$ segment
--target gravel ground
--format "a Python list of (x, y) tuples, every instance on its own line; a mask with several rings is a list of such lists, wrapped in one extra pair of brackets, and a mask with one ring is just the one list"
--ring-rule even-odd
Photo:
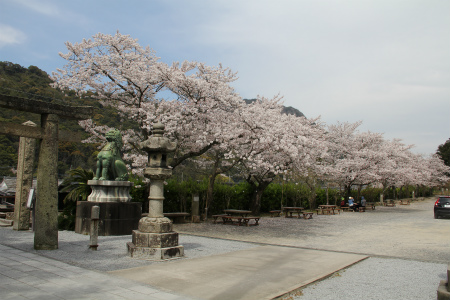
[(398, 205), (394, 207), (377, 206), (375, 210), (370, 210), (363, 213), (345, 212), (335, 215), (314, 215), (313, 219), (309, 220), (279, 217), (265, 217), (260, 220), (260, 226), (247, 227), (231, 226), (225, 226), (221, 224), (199, 223), (175, 224), (174, 228), (177, 232), (182, 233), (250, 242), (263, 243), (342, 252), (363, 254), (371, 256), (410, 259), (429, 262), (444, 263), (450, 262), (449, 242), (450, 238), (450, 219), (433, 219), (433, 207), (435, 198), (416, 200), (410, 205)]
[(377, 300), (381, 299), (394, 300), (417, 300), (436, 299), (438, 285), (440, 281), (446, 279), (447, 264), (430, 263), (397, 259), (384, 259), (371, 257), (355, 265), (336, 273), (332, 276), (322, 281), (308, 286), (300, 291), (302, 295), (294, 296), (289, 299), (302, 300), (355, 300), (366, 299)]
[[(303, 300), (318, 299), (388, 299), (392, 300), (409, 299), (436, 299), (436, 291), (440, 280), (446, 279), (447, 264), (450, 260), (449, 242), (450, 232), (450, 219), (433, 219), (433, 208), (434, 198), (418, 200), (407, 206), (387, 207), (377, 207), (375, 211), (370, 211), (363, 213), (343, 212), (339, 215), (325, 216), (317, 215), (311, 220), (263, 217), (260, 221), (260, 226), (242, 227), (208, 223), (190, 224), (174, 224), (174, 230), (180, 233), (180, 244), (185, 247), (185, 259), (224, 253), (255, 247), (255, 243), (293, 246), (303, 248), (363, 254), (371, 256), (367, 259), (335, 274), (328, 278), (308, 286), (287, 299)], [(9, 228), (0, 228), (0, 244), (9, 246), (55, 259), (88, 269), (100, 271), (109, 271), (159, 263), (132, 259), (126, 255), (126, 243), (131, 241), (131, 236), (109, 237), (99, 237), (99, 251), (88, 250), (89, 236), (81, 235), (65, 231), (59, 232), (59, 249), (51, 251), (34, 251), (33, 246), (33, 234), (29, 232), (17, 232)]]

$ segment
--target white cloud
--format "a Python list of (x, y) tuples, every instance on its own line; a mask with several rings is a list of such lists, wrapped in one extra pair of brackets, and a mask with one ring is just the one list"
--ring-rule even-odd
[(49, 16), (56, 16), (60, 15), (60, 11), (56, 6), (51, 3), (44, 1), (24, 0), (14, 0), (18, 3), (36, 12)]
[(8, 25), (0, 24), (0, 47), (3, 47), (9, 45), (19, 44), (23, 43), (26, 39), (26, 35), (23, 32)]

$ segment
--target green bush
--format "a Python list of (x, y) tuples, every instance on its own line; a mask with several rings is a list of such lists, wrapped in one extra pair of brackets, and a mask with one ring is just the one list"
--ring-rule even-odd
[[(174, 179), (170, 179), (165, 186), (164, 212), (191, 212), (192, 198), (194, 194), (198, 194), (200, 199), (200, 213), (205, 213), (205, 203), (207, 187), (208, 184), (206, 180), (202, 181), (187, 180), (187, 181), (180, 182)], [(244, 182), (240, 183), (241, 184), (232, 185), (221, 183), (216, 183), (214, 189), (213, 195), (214, 199), (212, 203), (209, 203), (208, 213), (209, 215), (221, 213), (223, 209), (229, 208), (242, 209), (248, 209), (249, 207), (251, 194), (250, 185)]]
[(65, 201), (65, 206), (63, 210), (58, 216), (58, 229), (61, 230), (66, 230), (73, 231), (75, 230), (76, 210), (76, 202), (72, 201)]
[[(206, 179), (202, 181), (192, 180), (180, 181), (174, 177), (166, 181), (164, 188), (165, 192), (164, 208), (164, 212), (186, 212), (191, 213), (192, 198), (194, 194), (198, 194), (200, 199), (200, 213), (205, 214), (205, 202), (208, 183)], [(309, 188), (304, 184), (287, 183), (281, 184), (274, 182), (267, 187), (262, 196), (261, 213), (266, 213), (272, 210), (280, 209), (283, 206), (300, 206), (310, 210), (308, 199), (310, 192)], [(208, 210), (208, 215), (219, 214), (225, 209), (229, 208), (250, 210), (252, 192), (252, 187), (244, 181), (237, 184), (223, 183), (218, 182), (214, 185), (213, 200), (209, 205)], [(138, 178), (130, 177), (135, 184), (131, 192), (134, 201), (142, 202), (146, 203), (148, 196), (148, 188), (142, 180)], [(368, 187), (361, 191), (361, 196), (364, 196), (368, 202), (378, 202), (381, 189)], [(402, 191), (389, 189), (385, 194), (385, 199), (393, 199), (393, 194), (405, 197), (410, 197), (415, 187), (410, 186), (402, 188)], [(329, 204), (340, 204), (341, 195), (339, 190), (329, 188), (328, 192)], [(316, 188), (316, 205), (326, 204), (326, 189), (320, 188)], [(424, 195), (432, 195), (432, 189), (421, 187), (416, 192), (417, 197)], [(355, 199), (357, 198), (357, 190), (352, 190), (352, 194)]]

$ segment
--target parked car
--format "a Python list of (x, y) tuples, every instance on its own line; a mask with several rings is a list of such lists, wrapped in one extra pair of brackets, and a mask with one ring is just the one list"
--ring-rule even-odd
[(446, 216), (450, 217), (450, 196), (439, 196), (439, 197), (436, 201), (434, 207), (434, 218), (436, 219), (442, 216)]

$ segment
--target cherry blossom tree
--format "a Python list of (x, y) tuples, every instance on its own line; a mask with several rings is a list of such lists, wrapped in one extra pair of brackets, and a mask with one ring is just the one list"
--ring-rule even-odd
[(434, 154), (428, 157), (423, 157), (419, 155), (416, 155), (415, 160), (420, 162), (419, 166), (416, 170), (416, 179), (414, 183), (418, 185), (430, 186), (435, 187), (443, 185), (447, 183), (450, 179), (448, 175), (450, 171), (450, 167), (446, 165), (442, 159), (436, 154)]
[(346, 197), (350, 196), (352, 185), (358, 185), (358, 195), (362, 186), (370, 184), (380, 179), (377, 171), (383, 161), (383, 134), (370, 132), (360, 132), (356, 129), (360, 126), (361, 122), (355, 123), (340, 123), (328, 126), (328, 140), (331, 142), (330, 149), (329, 173), (333, 176), (334, 180), (344, 187), (346, 193)]
[(414, 176), (415, 168), (413, 168), (412, 153), (409, 151), (414, 145), (405, 145), (398, 139), (394, 139), (390, 141), (384, 141), (380, 150), (382, 155), (383, 159), (377, 167), (376, 172), (378, 176), (377, 182), (381, 183), (382, 189), (380, 195), (380, 202), (383, 202), (384, 194), (389, 187), (394, 186), (402, 186), (413, 180)]
[(253, 188), (253, 194), (251, 202), (251, 209), (254, 214), (258, 214), (261, 206), (261, 198), (264, 191), (277, 175), (286, 173), (296, 165), (299, 172), (305, 172), (308, 167), (315, 164), (317, 153), (326, 152), (323, 127), (319, 119), (308, 120), (304, 117), (298, 117), (281, 113), (282, 107), (281, 98), (277, 96), (272, 99), (261, 97), (244, 108), (241, 113), (243, 128), (242, 135), (246, 138), (237, 151), (229, 156), (241, 159), (240, 167), (247, 181)]
[[(139, 151), (138, 143), (146, 139), (151, 134), (152, 124), (156, 121), (161, 121), (166, 127), (166, 134), (177, 141), (177, 148), (170, 166), (175, 167), (188, 158), (200, 155), (224, 141), (234, 138), (235, 134), (233, 130), (236, 111), (245, 103), (228, 84), (237, 79), (236, 74), (221, 66), (209, 67), (202, 63), (194, 62), (173, 63), (170, 67), (159, 60), (150, 48), (143, 48), (130, 36), (117, 33), (113, 36), (99, 33), (88, 40), (84, 40), (80, 43), (66, 43), (69, 53), (61, 55), (68, 63), (65, 67), (54, 72), (52, 78), (55, 82), (54, 86), (63, 89), (71, 89), (98, 99), (102, 105), (114, 107), (123, 119), (132, 121), (137, 125), (132, 128), (120, 128), (123, 135), (125, 159), (131, 162), (131, 166), (137, 173), (141, 171), (147, 160), (146, 154)], [(91, 119), (80, 123), (91, 135), (90, 142), (101, 140), (108, 127), (95, 124)], [(160, 96), (162, 92), (170, 92), (175, 98), (170, 101)]]
[(361, 132), (357, 130), (361, 122), (355, 123), (338, 123), (334, 125), (329, 125), (327, 135), (330, 142), (330, 148), (327, 172), (346, 189), (346, 197), (350, 195), (352, 186), (358, 186), (358, 197), (361, 187), (374, 183), (380, 183), (382, 187), (380, 198), (382, 203), (385, 191), (390, 187), (401, 187), (407, 185), (418, 185), (435, 186), (449, 180), (445, 175), (446, 166), (437, 156), (427, 158), (411, 153), (412, 145), (405, 145), (398, 138), (388, 141), (384, 140), (382, 134), (369, 132)]

